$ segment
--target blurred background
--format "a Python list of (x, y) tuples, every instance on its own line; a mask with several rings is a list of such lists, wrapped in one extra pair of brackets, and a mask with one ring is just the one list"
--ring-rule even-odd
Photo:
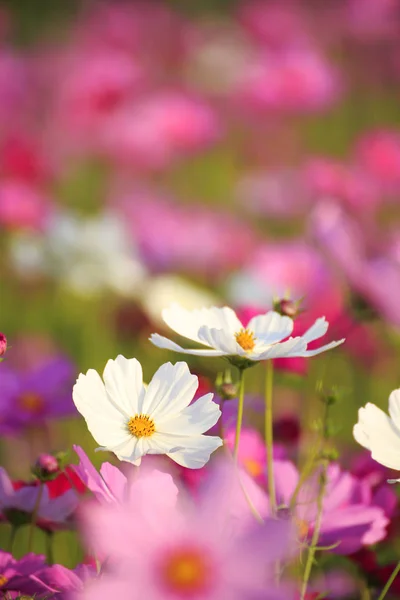
[[(278, 299), (302, 300), (294, 331), (300, 333), (322, 314), (331, 322), (326, 341), (347, 337), (346, 345), (316, 359), (276, 361), (276, 435), (295, 431), (300, 419), (306, 432), (320, 408), (314, 394), (316, 380), (339, 389), (341, 401), (336, 417), (343, 452), (353, 445), (351, 433), (358, 408), (369, 400), (385, 408), (390, 390), (399, 386), (400, 262), (400, 4), (398, 0), (159, 1), (2, 1), (0, 7), (0, 329), (7, 335), (9, 348), (0, 369), (0, 424), (2, 461), (15, 476), (26, 477), (33, 458), (39, 451), (64, 449), (77, 442), (91, 452), (95, 445), (71, 402), (71, 389), (78, 373), (92, 367), (102, 372), (105, 362), (119, 353), (142, 360), (146, 380), (162, 362), (182, 358), (152, 347), (147, 338), (151, 332), (165, 333), (160, 310), (175, 301), (188, 308), (229, 304), (245, 319), (271, 309)], [(210, 388), (227, 363), (190, 357), (190, 366), (200, 377), (202, 391)], [(262, 387), (263, 369), (253, 369), (248, 393), (256, 398)]]

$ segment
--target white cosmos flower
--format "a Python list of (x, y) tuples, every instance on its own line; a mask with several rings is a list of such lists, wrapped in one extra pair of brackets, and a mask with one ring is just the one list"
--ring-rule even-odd
[(100, 450), (108, 450), (116, 454), (119, 459), (139, 465), (142, 457), (147, 454), (165, 454), (182, 466), (195, 469), (202, 467), (207, 463), (212, 452), (223, 444), (220, 437), (201, 435), (212, 427), (219, 419), (221, 412), (218, 407), (212, 400), (213, 394), (209, 393), (190, 404), (198, 387), (198, 378), (191, 374), (186, 363), (180, 361), (174, 365), (167, 363), (161, 366), (155, 374), (147, 387), (143, 383), (141, 364), (135, 359), (127, 359), (121, 355), (107, 362), (103, 375), (104, 383), (97, 372), (91, 368), (85, 375), (81, 373), (73, 389), (73, 399), (78, 411), (82, 414), (93, 437), (101, 446)]
[(274, 358), (299, 356), (304, 357), (313, 356), (342, 344), (344, 339), (330, 343), (317, 349), (307, 350), (307, 344), (325, 335), (328, 328), (328, 323), (324, 317), (319, 318), (301, 337), (289, 337), (293, 330), (293, 319), (273, 311), (252, 318), (245, 328), (233, 310), (228, 307), (219, 308), (215, 307), (189, 311), (184, 309), (178, 305), (174, 304), (169, 308), (162, 311), (163, 320), (173, 330), (180, 335), (208, 347), (204, 349), (185, 349), (169, 339), (157, 334), (151, 334), (150, 341), (155, 345), (161, 348), (199, 356), (219, 356), (238, 357), (246, 360), (257, 361)]
[(367, 403), (365, 407), (360, 408), (358, 414), (358, 422), (353, 429), (353, 434), (356, 441), (370, 451), (373, 459), (386, 467), (400, 470), (400, 388), (392, 392), (389, 397), (389, 416), (375, 405), (371, 403)]

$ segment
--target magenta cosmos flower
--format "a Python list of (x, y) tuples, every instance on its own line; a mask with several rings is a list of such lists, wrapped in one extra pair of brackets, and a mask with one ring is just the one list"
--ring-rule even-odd
[(0, 596), (3, 598), (14, 598), (20, 594), (39, 598), (44, 597), (46, 591), (46, 586), (39, 581), (35, 579), (35, 575), (46, 568), (44, 560), (44, 556), (37, 555), (30, 553), (18, 560), (8, 553), (0, 550)]
[[(335, 553), (344, 555), (354, 553), (363, 546), (371, 545), (385, 538), (387, 534), (386, 530), (389, 520), (385, 513), (387, 507), (384, 499), (374, 494), (367, 480), (360, 480), (348, 472), (341, 470), (338, 464), (331, 464), (328, 468), (328, 481), (323, 503), (323, 517), (318, 546), (335, 546), (331, 551)], [(318, 477), (317, 475), (304, 483), (298, 495), (293, 517), (298, 529), (299, 539), (311, 538), (317, 514)], [(289, 461), (274, 461), (275, 480), (278, 504), (285, 506), (289, 505), (299, 479), (299, 475), (295, 466)]]
[(263, 598), (277, 599), (281, 597), (273, 584), (273, 562), (287, 555), (290, 538), (289, 524), (284, 521), (267, 521), (261, 525), (254, 517), (244, 528), (235, 526), (236, 517), (227, 508), (232, 501), (236, 505), (239, 494), (246, 501), (235, 474), (231, 471), (219, 472), (199, 501), (171, 502), (171, 482), (160, 477), (148, 478), (146, 485), (141, 485), (140, 494), (132, 494), (130, 502), (118, 507), (92, 506), (84, 514), (84, 529), (88, 541), (98, 554), (108, 556), (108, 572), (86, 589), (83, 597), (87, 600), (109, 598), (111, 593), (119, 597), (130, 597), (133, 588), (137, 596), (153, 600), (181, 600), (185, 598), (200, 600)]

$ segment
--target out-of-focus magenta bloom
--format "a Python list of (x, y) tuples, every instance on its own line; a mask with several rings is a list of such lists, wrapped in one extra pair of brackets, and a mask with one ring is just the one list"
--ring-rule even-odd
[(383, 193), (390, 194), (395, 194), (400, 192), (400, 132), (395, 130), (379, 130), (366, 133), (359, 140), (355, 150), (355, 159), (370, 177), (376, 180)]
[[(241, 431), (238, 458), (238, 462), (247, 473), (257, 481), (261, 483), (265, 482), (266, 455), (265, 444), (262, 437), (258, 431), (250, 428), (244, 427)], [(233, 451), (235, 440), (235, 428), (231, 427), (224, 434), (224, 444)]]
[(52, 204), (48, 196), (38, 188), (31, 185), (21, 180), (13, 179), (5, 179), (0, 182), (0, 226), (12, 229), (28, 229), (39, 230), (43, 228), (50, 213)]
[(297, 49), (276, 55), (268, 54), (262, 55), (246, 67), (235, 91), (236, 100), (246, 111), (273, 111), (280, 114), (291, 113), (305, 113), (324, 110), (329, 108), (340, 98), (342, 85), (338, 71), (315, 51), (310, 49)]
[(227, 212), (210, 210), (198, 205), (183, 205), (157, 195), (148, 190), (139, 189), (126, 194), (118, 201), (122, 214), (136, 241), (143, 259), (153, 271), (185, 271), (189, 273), (200, 273), (207, 276), (215, 277), (243, 264), (256, 242), (255, 236), (250, 225), (240, 221)]
[(2, 176), (11, 181), (15, 180), (21, 181), (35, 185), (45, 181), (50, 177), (51, 173), (49, 162), (49, 156), (45, 154), (44, 150), (33, 136), (25, 133), (21, 133), (11, 132), (0, 144), (0, 158), (2, 165)]
[(106, 122), (102, 134), (101, 146), (106, 155), (122, 166), (157, 170), (168, 167), (177, 160), (194, 153), (208, 149), (218, 140), (221, 134), (221, 127), (215, 111), (203, 99), (177, 91), (160, 91), (122, 109)]
[(72, 386), (74, 382), (75, 372), (74, 364), (64, 357), (52, 359), (28, 371), (17, 371), (4, 363), (0, 364), (2, 420), (0, 427), (0, 431), (17, 431), (28, 426), (42, 424), (51, 419), (64, 417), (75, 414), (75, 410), (72, 400)]
[(107, 462), (102, 463), (99, 473), (95, 468), (86, 454), (81, 447), (74, 445), (73, 447), (80, 460), (79, 465), (72, 465), (72, 468), (84, 484), (94, 495), (99, 502), (104, 503), (115, 503), (124, 501), (127, 496), (127, 478), (118, 468)]
[(368, 41), (374, 41), (381, 38), (395, 38), (399, 31), (398, 4), (396, 0), (349, 0), (344, 3), (343, 22), (343, 26), (345, 30), (357, 39)]
[(52, 488), (46, 483), (41, 485), (37, 481), (32, 483), (12, 482), (4, 468), (0, 467), (0, 510), (2, 518), (14, 524), (26, 524), (30, 522), (39, 498), (36, 520), (37, 525), (42, 528), (51, 531), (69, 526), (71, 517), (76, 510), (79, 502), (77, 493), (71, 488), (56, 497), (52, 496)]
[(266, 2), (262, 0), (255, 0), (251, 1), (243, 1), (239, 7), (239, 19), (241, 23), (257, 40), (273, 49), (284, 49), (291, 46), (298, 47), (304, 46), (309, 43), (308, 26), (307, 21), (301, 13), (299, 5), (292, 3), (281, 3), (276, 0), (272, 2)]
[(6, 353), (7, 347), (7, 339), (5, 335), (1, 331), (0, 334), (0, 359)]
[(384, 318), (396, 326), (400, 326), (400, 306), (397, 300), (400, 292), (400, 267), (394, 255), (377, 253), (373, 255), (368, 251), (367, 242), (357, 222), (349, 217), (345, 213), (338, 205), (331, 202), (325, 202), (319, 204), (313, 214), (311, 221), (311, 233), (331, 259), (340, 268), (352, 287), (359, 295), (376, 309)]
[[(230, 469), (218, 472), (197, 502), (188, 500), (182, 504), (164, 502), (166, 479), (151, 479), (152, 485), (143, 487), (140, 494), (132, 493), (130, 503), (120, 507), (92, 506), (84, 513), (84, 528), (88, 541), (99, 555), (108, 555), (108, 573), (86, 588), (84, 598), (101, 600), (108, 598), (111, 592), (119, 597), (129, 596), (133, 585), (137, 595), (155, 599), (193, 597), (205, 599), (232, 598), (239, 600), (246, 598), (278, 599), (282, 596), (273, 586), (273, 562), (289, 553), (290, 527), (287, 522), (269, 520), (262, 525), (254, 519), (246, 502), (243, 490), (234, 471)], [(230, 505), (238, 506), (238, 500), (241, 506), (247, 506), (246, 516), (227, 510)]]
[(27, 66), (23, 57), (13, 53), (5, 47), (0, 49), (0, 132), (7, 131), (10, 122), (14, 124), (19, 119), (21, 111), (25, 108), (27, 99), (32, 93), (32, 89), (29, 84), (29, 76)]
[(86, 582), (96, 577), (96, 571), (94, 567), (84, 564), (78, 565), (73, 571), (59, 564), (54, 564), (36, 572), (32, 578), (43, 591), (43, 598), (56, 598), (61, 600), (61, 598), (71, 598), (71, 594), (76, 594), (83, 591)]
[(251, 256), (242, 272), (232, 278), (229, 285), (229, 296), (235, 305), (263, 307), (267, 309), (272, 308), (274, 298), (281, 299), (289, 295), (293, 300), (305, 298), (301, 306), (306, 312), (308, 319), (314, 321), (319, 315), (325, 315), (328, 321), (332, 321), (342, 310), (344, 303), (342, 292), (338, 282), (320, 254), (313, 248), (302, 241), (291, 241), (259, 245)]
[(59, 95), (55, 118), (68, 134), (87, 145), (98, 142), (101, 129), (117, 110), (135, 97), (142, 84), (142, 69), (133, 58), (126, 53), (116, 50), (104, 50), (104, 51), (80, 53), (76, 56), (68, 57), (65, 62), (61, 62), (58, 70), (63, 74), (58, 91)]
[[(371, 545), (385, 538), (387, 534), (386, 530), (389, 520), (385, 513), (386, 504), (382, 505), (380, 495), (373, 492), (367, 480), (360, 480), (348, 472), (342, 471), (338, 464), (332, 464), (328, 467), (326, 492), (323, 502), (323, 514), (319, 545), (326, 546), (337, 544), (331, 551), (340, 554), (350, 554), (355, 552), (365, 545)], [(316, 499), (318, 494), (318, 475), (303, 484), (298, 495), (295, 511), (293, 518), (297, 524), (299, 537), (303, 539), (311, 537), (317, 513)], [(295, 466), (288, 461), (275, 461), (275, 480), (278, 503), (288, 506), (299, 479), (299, 475)]]
[(18, 560), (8, 553), (0, 550), (0, 596), (6, 598), (16, 598), (19, 594), (39, 598), (44, 597), (46, 591), (46, 586), (41, 584), (41, 582), (34, 577), (46, 568), (44, 556), (34, 554), (30, 553)]
[(321, 157), (308, 160), (304, 166), (304, 184), (308, 186), (310, 195), (315, 199), (320, 199), (326, 197), (332, 197), (341, 201), (351, 209), (355, 211), (366, 210), (372, 210), (378, 206), (382, 199), (379, 188), (374, 180), (371, 176), (371, 172), (359, 166), (350, 165), (340, 161)]

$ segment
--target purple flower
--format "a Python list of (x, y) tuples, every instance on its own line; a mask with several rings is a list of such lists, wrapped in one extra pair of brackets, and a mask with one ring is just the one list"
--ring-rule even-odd
[[(323, 501), (323, 511), (322, 524), (318, 546), (336, 546), (330, 551), (339, 554), (351, 554), (359, 550), (362, 546), (371, 545), (385, 538), (387, 534), (386, 530), (389, 520), (385, 513), (386, 506), (385, 499), (374, 493), (368, 481), (356, 479), (350, 472), (342, 471), (338, 464), (331, 464), (328, 468), (326, 490)], [(317, 512), (318, 475), (315, 475), (303, 484), (298, 495), (293, 517), (294, 521), (297, 525), (300, 538), (309, 538), (312, 534)], [(300, 476), (295, 466), (290, 461), (274, 461), (275, 480), (278, 505), (289, 505)]]
[(31, 553), (18, 560), (8, 553), (0, 550), (0, 593), (1, 597), (9, 595), (12, 597), (18, 594), (40, 597), (47, 589), (42, 585), (40, 581), (35, 581), (34, 575), (45, 568), (44, 556), (36, 555)]
[(96, 573), (95, 569), (89, 565), (79, 565), (73, 571), (59, 564), (54, 564), (41, 570), (36, 573), (31, 578), (43, 591), (43, 598), (52, 598), (54, 593), (59, 600), (65, 597), (69, 598), (70, 594), (83, 592), (85, 582), (95, 577)]
[(0, 429), (3, 433), (9, 433), (34, 424), (39, 425), (50, 419), (59, 418), (75, 414), (75, 410), (72, 400), (72, 388), (75, 378), (75, 369), (73, 365), (67, 358), (59, 357), (25, 371), (18, 371), (4, 364), (0, 364), (2, 417)]

